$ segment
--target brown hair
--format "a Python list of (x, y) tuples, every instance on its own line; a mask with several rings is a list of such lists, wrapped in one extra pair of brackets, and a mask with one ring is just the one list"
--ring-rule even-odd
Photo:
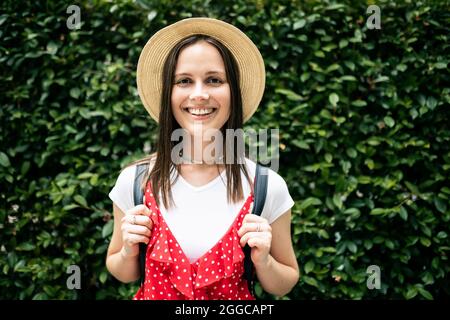
[[(224, 45), (217, 40), (206, 35), (196, 34), (182, 40), (173, 47), (168, 56), (163, 67), (162, 80), (163, 84), (159, 120), (159, 132), (156, 152), (142, 159), (135, 161), (127, 166), (156, 160), (150, 172), (146, 172), (143, 181), (142, 190), (150, 180), (156, 202), (159, 206), (159, 195), (162, 191), (162, 198), (165, 208), (169, 208), (169, 204), (174, 204), (172, 196), (170, 178), (172, 171), (176, 169), (179, 175), (180, 165), (175, 165), (171, 159), (171, 151), (176, 142), (171, 141), (172, 132), (180, 127), (173, 115), (171, 105), (172, 88), (174, 81), (175, 68), (179, 54), (182, 49), (199, 41), (204, 41), (217, 48), (223, 59), (227, 78), (230, 85), (231, 103), (230, 117), (221, 129), (224, 140), (224, 160), (228, 151), (233, 153), (233, 160), (231, 164), (225, 163), (226, 178), (228, 182), (227, 187), (227, 202), (237, 202), (243, 198), (243, 192), (240, 173), (242, 169), (253, 191), (253, 185), (245, 166), (245, 156), (237, 146), (244, 141), (239, 141), (242, 137), (237, 135), (238, 142), (234, 144), (234, 137), (227, 140), (226, 129), (239, 129), (243, 127), (242, 99), (239, 84), (239, 70), (232, 54)], [(216, 164), (219, 175), (219, 166)]]

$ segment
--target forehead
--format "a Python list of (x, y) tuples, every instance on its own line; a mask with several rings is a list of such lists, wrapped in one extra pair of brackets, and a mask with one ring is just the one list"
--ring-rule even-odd
[[(207, 42), (203, 41), (199, 41), (182, 49), (178, 57), (176, 68), (178, 72), (181, 69), (197, 69), (212, 68), (216, 69), (219, 68), (224, 70), (224, 63), (221, 55), (218, 49), (213, 45)], [(188, 71), (193, 71), (191, 70), (185, 70)]]

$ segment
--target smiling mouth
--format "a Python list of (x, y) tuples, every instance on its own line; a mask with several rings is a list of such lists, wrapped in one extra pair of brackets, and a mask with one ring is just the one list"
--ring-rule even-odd
[(217, 110), (217, 108), (196, 108), (186, 107), (188, 108), (184, 108), (184, 110), (195, 118), (201, 118), (199, 119), (207, 118), (211, 115), (215, 113)]

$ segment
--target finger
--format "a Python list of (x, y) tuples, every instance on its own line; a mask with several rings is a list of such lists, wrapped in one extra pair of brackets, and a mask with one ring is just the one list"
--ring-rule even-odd
[(253, 237), (255, 238), (250, 238), (247, 243), (251, 248), (256, 247), (261, 248), (265, 247), (269, 247), (270, 245), (268, 241), (268, 239), (259, 237)]
[(133, 224), (147, 226), (151, 229), (153, 225), (153, 223), (151, 219), (147, 216), (139, 215), (131, 215), (127, 217), (127, 221), (131, 224)]
[(143, 235), (149, 237), (151, 236), (151, 231), (148, 227), (144, 226), (136, 225), (131, 225), (128, 229), (128, 233), (131, 234)]
[(145, 236), (131, 233), (128, 236), (128, 242), (133, 245), (133, 244), (142, 243), (140, 242), (148, 244), (149, 240), (149, 238)]
[(242, 225), (240, 229), (238, 230), (238, 234), (240, 237), (246, 233), (246, 232), (259, 231), (269, 231), (270, 226), (267, 224), (255, 222), (250, 222)]
[(247, 214), (244, 216), (243, 223), (268, 223), (267, 219), (264, 218), (260, 216), (253, 214)]
[(143, 215), (150, 216), (151, 214), (151, 212), (149, 208), (143, 204), (136, 206), (126, 211), (126, 215)]
[(240, 240), (240, 245), (243, 247), (249, 240), (249, 239), (257, 237), (263, 237), (268, 236), (264, 233), (266, 232), (248, 232), (243, 235), (243, 236)]
[(152, 229), (153, 225), (153, 221), (148, 216), (140, 215), (127, 215), (122, 218), (122, 223), (127, 223), (132, 225), (134, 224), (138, 225), (142, 225), (146, 226), (151, 229)]

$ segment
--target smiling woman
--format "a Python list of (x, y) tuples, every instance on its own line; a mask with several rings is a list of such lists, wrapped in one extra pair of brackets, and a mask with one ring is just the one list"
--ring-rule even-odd
[(193, 135), (195, 130), (194, 126), (198, 125), (197, 121), (201, 121), (201, 126), (202, 130), (222, 128), (228, 119), (230, 114), (230, 86), (227, 80), (224, 62), (219, 51), (216, 47), (218, 42), (210, 38), (193, 36), (185, 40), (182, 44), (187, 46), (180, 54), (176, 63), (174, 85), (172, 90), (171, 105), (173, 114), (179, 125)]
[[(256, 163), (247, 158), (225, 131), (242, 129), (243, 125), (256, 110), (264, 92), (265, 80), (264, 64), (259, 51), (250, 39), (238, 29), (222, 21), (206, 18), (193, 18), (180, 21), (157, 32), (144, 47), (138, 63), (137, 81), (140, 97), (149, 114), (159, 123), (157, 151), (145, 159), (132, 163), (122, 171), (109, 195), (113, 202), (114, 214), (114, 230), (106, 261), (108, 269), (116, 278), (124, 282), (136, 281), (140, 276), (145, 279), (133, 299), (255, 299), (244, 276), (244, 246), (249, 245), (256, 275), (265, 291), (280, 296), (288, 293), (299, 279), (298, 266), (292, 245), (290, 228), (291, 208), (294, 203), (283, 178), (269, 168), (267, 195), (260, 217), (251, 213), (253, 206)], [(202, 143), (189, 143), (182, 150), (182, 158), (191, 160), (180, 164), (173, 158), (175, 143), (171, 138), (175, 131), (180, 129), (187, 133), (182, 139), (192, 140), (200, 136)], [(137, 165), (148, 164), (141, 187), (144, 195), (144, 203), (136, 206), (133, 201), (133, 183)], [(232, 162), (223, 163), (203, 152), (210, 143), (220, 144), (225, 155), (231, 155)], [(141, 276), (138, 261), (139, 243), (147, 244), (145, 252), (145, 271)], [(224, 138), (212, 141), (205, 136), (210, 129), (221, 132)]]

